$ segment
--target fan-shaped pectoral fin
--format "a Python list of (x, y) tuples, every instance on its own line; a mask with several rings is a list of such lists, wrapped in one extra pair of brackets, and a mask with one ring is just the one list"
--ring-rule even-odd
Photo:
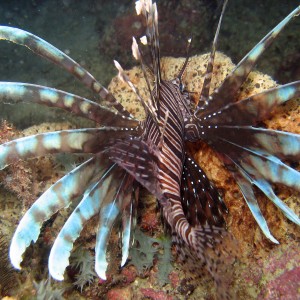
[(221, 196), (211, 180), (209, 180), (204, 171), (197, 164), (193, 159), (186, 154), (185, 163), (184, 161), (181, 185), (181, 196), (183, 209), (190, 224), (195, 225), (195, 224), (208, 225), (223, 226), (225, 221), (223, 216), (227, 211), (226, 206)]
[(269, 239), (274, 243), (279, 244), (279, 243), (274, 237), (271, 233), (269, 229), (266, 221), (260, 209), (256, 198), (254, 194), (253, 188), (251, 182), (248, 177), (246, 173), (238, 166), (237, 167), (237, 172), (233, 173), (234, 176), (239, 186), (245, 200), (251, 212), (257, 223), (267, 238)]
[(250, 72), (264, 51), (275, 39), (278, 35), (283, 29), (295, 16), (299, 15), (300, 11), (300, 6), (295, 9), (284, 19), (276, 26), (247, 54), (230, 74), (226, 78), (220, 87), (215, 90), (211, 96), (213, 98), (209, 102), (205, 110), (204, 114), (210, 113), (214, 111), (217, 111), (225, 105), (235, 100), (235, 96), (236, 96), (240, 87), (244, 83)]
[(254, 184), (274, 203), (283, 213), (287, 218), (299, 226), (300, 226), (300, 220), (298, 216), (278, 197), (275, 194), (272, 187), (267, 181), (262, 179), (256, 180), (257, 179), (252, 179)]
[(63, 275), (66, 268), (69, 264), (69, 257), (75, 241), (79, 236), (85, 224), (90, 218), (99, 213), (102, 201), (107, 193), (111, 179), (111, 173), (113, 166), (110, 166), (101, 176), (99, 180), (94, 183), (86, 190), (83, 198), (69, 217), (67, 221), (64, 225), (56, 239), (51, 250), (49, 258), (49, 271), (52, 277), (57, 280), (62, 280), (64, 279)]
[(99, 128), (75, 129), (44, 133), (17, 139), (0, 145), (0, 170), (4, 168), (11, 163), (17, 161), (18, 159), (22, 159), (39, 156), (47, 154), (59, 153), (63, 152), (68, 153), (98, 153), (108, 147), (108, 142), (116, 138), (126, 137), (130, 134), (138, 134), (138, 128), (133, 128), (128, 132), (127, 128), (109, 127), (103, 127)]
[(139, 187), (134, 184), (133, 188), (131, 193), (128, 193), (124, 199), (122, 207), (123, 207), (122, 214), (122, 255), (121, 266), (122, 268), (125, 264), (127, 260), (129, 255), (129, 251), (133, 241), (133, 234), (132, 234), (136, 224), (136, 214), (139, 192)]
[(132, 176), (151, 193), (161, 200), (164, 199), (161, 191), (160, 186), (158, 179), (158, 152), (155, 148), (155, 146), (151, 147), (145, 142), (138, 138), (133, 138), (116, 141), (107, 151), (110, 159), (115, 162), (124, 169)]
[(132, 117), (130, 113), (124, 108), (108, 90), (104, 87), (85, 69), (75, 61), (63, 52), (44, 40), (37, 36), (23, 30), (17, 28), (6, 26), (0, 26), (0, 40), (6, 40), (26, 47), (35, 53), (58, 65), (77, 78), (85, 85), (90, 89), (97, 94), (103, 99), (111, 106), (112, 106), (123, 115), (127, 117)]
[(300, 81), (296, 81), (285, 85), (276, 87), (262, 92), (236, 102), (230, 103), (220, 108), (218, 112), (210, 115), (210, 118), (202, 117), (201, 125), (205, 127), (210, 126), (217, 126), (219, 127), (224, 125), (231, 126), (236, 126), (255, 125), (259, 122), (264, 120), (269, 117), (276, 107), (284, 103), (289, 100), (300, 96)]
[(12, 104), (21, 102), (30, 103), (35, 103), (52, 107), (60, 108), (78, 116), (94, 121), (102, 125), (124, 127), (134, 127), (138, 125), (138, 121), (133, 120), (132, 118), (126, 117), (121, 114), (106, 107), (102, 106), (97, 103), (82, 97), (56, 89), (38, 85), (18, 82), (0, 82), (0, 101)]
[(42, 194), (25, 214), (21, 220), (12, 239), (10, 250), (10, 259), (15, 268), (20, 269), (20, 264), (22, 260), (22, 255), (33, 240), (35, 243), (39, 235), (42, 224), (51, 217), (54, 213), (63, 208), (68, 206), (72, 200), (82, 194), (101, 166), (101, 159), (92, 158), (91, 159), (82, 164), (63, 177)]

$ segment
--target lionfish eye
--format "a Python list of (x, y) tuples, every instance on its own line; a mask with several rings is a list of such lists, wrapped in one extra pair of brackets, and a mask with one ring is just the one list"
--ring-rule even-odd
[(180, 92), (183, 92), (185, 88), (185, 86), (181, 81), (179, 84), (179, 88)]
[(185, 88), (185, 85), (184, 85), (179, 77), (176, 77), (173, 81), (172, 79), (172, 83), (177, 86), (178, 86), (178, 87), (181, 93), (182, 92), (183, 92)]

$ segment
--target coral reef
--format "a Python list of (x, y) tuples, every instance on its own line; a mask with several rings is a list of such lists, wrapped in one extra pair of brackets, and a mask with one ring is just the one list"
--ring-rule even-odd
[[(32, 295), (32, 290), (36, 289), (38, 299), (63, 299), (58, 295), (63, 293), (63, 290), (56, 291), (48, 281), (40, 281), (44, 276), (44, 262), (43, 257), (38, 256), (30, 262), (25, 262), (23, 271), (19, 273), (12, 269), (8, 257), (8, 249), (10, 240), (21, 215), (30, 207), (33, 202), (41, 193), (61, 176), (65, 166), (60, 165), (53, 157), (48, 156), (26, 161), (19, 161), (0, 172), (0, 180), (1, 184), (0, 191), (0, 205), (1, 211), (0, 230), (0, 234), (3, 238), (1, 244), (1, 248), (2, 258), (6, 260), (1, 262), (0, 279), (6, 282), (6, 274), (14, 277), (14, 285), (10, 286), (8, 281), (4, 288), (3, 293), (11, 295)], [(15, 138), (35, 134), (40, 132), (51, 131), (62, 129), (67, 129), (73, 126), (68, 123), (45, 123), (38, 126), (34, 126), (22, 131), (16, 129), (5, 121), (1, 124), (0, 139), (1, 143)], [(40, 245), (46, 253), (48, 245), (53, 242), (53, 232), (51, 232), (52, 227), (45, 227), (40, 243)], [(22, 283), (22, 292), (12, 288), (17, 282)], [(27, 274), (26, 269), (27, 265), (34, 270), (33, 278)], [(35, 251), (35, 247), (29, 251)], [(57, 296), (51, 298), (52, 294)], [(38, 282), (34, 286), (34, 281)]]
[(143, 234), (137, 227), (134, 233), (135, 241), (135, 245), (131, 248), (130, 253), (131, 259), (130, 264), (132, 264), (136, 267), (139, 276), (144, 276), (149, 274), (150, 268), (152, 268), (156, 260), (157, 280), (158, 284), (162, 286), (170, 282), (168, 277), (172, 270), (172, 266), (171, 263), (172, 259), (171, 250), (171, 241), (169, 237), (151, 238), (150, 236)]
[(36, 290), (36, 299), (39, 300), (63, 300), (64, 298), (63, 299), (64, 288), (60, 288), (60, 289), (52, 287), (50, 279), (46, 280), (43, 280), (37, 283), (38, 282), (34, 282), (34, 286)]
[(144, 234), (138, 229), (136, 229), (134, 233), (134, 236), (136, 241), (135, 246), (130, 250), (131, 258), (132, 256), (131, 262), (136, 268), (138, 272), (138, 275), (143, 276), (147, 275), (146, 274), (150, 269), (153, 265), (155, 256), (156, 256), (158, 252), (159, 242), (157, 239), (149, 237)]
[[(53, 172), (52, 170), (55, 166), (55, 162), (52, 156), (48, 156), (46, 157), (33, 159), (26, 161), (18, 161), (18, 163), (11, 165), (0, 173), (0, 182), (5, 188), (16, 195), (22, 202), (24, 209), (27, 209), (38, 196), (46, 187), (46, 181), (48, 185), (54, 182), (60, 177), (59, 166), (56, 168), (57, 172)], [(0, 141), (2, 143), (17, 137), (27, 136), (43, 132), (65, 129), (69, 129), (73, 127), (70, 123), (44, 123), (37, 126), (33, 126), (21, 131), (16, 130), (13, 126), (9, 125), (6, 121), (3, 121), (1, 130)]]
[(16, 288), (17, 284), (15, 273), (10, 263), (8, 256), (8, 244), (6, 241), (5, 236), (0, 235), (0, 251), (1, 255), (0, 260), (0, 295), (2, 296), (6, 296), (11, 295), (11, 291)]
[[(198, 143), (189, 145), (190, 151), (219, 189), (223, 192), (224, 198), (230, 212), (227, 219), (229, 230), (239, 242), (240, 250), (240, 255), (235, 267), (235, 276), (232, 288), (236, 291), (239, 298), (256, 299), (273, 298), (278, 299), (283, 295), (288, 299), (293, 299), (298, 296), (299, 280), (299, 268), (300, 256), (298, 251), (299, 245), (299, 233), (294, 225), (285, 219), (272, 204), (266, 201), (262, 195), (258, 195), (262, 211), (265, 215), (272, 231), (281, 244), (272, 246), (263, 236), (255, 223), (251, 214), (248, 210), (236, 185), (227, 171), (223, 167), (214, 152), (207, 146)], [(126, 266), (119, 275), (119, 268), (114, 269), (111, 276), (107, 282), (93, 281), (94, 275), (91, 268), (86, 268), (88, 277), (77, 271), (78, 278), (70, 276), (70, 280), (77, 283), (85, 298), (90, 299), (107, 294), (107, 299), (115, 299), (119, 295), (126, 299), (130, 298), (141, 299), (146, 297), (154, 299), (182, 299), (194, 290), (189, 299), (208, 298), (214, 289), (211, 280), (204, 277), (194, 287), (184, 280), (186, 275), (178, 264), (174, 263), (175, 273), (170, 270), (170, 248), (167, 240), (159, 240), (158, 237), (163, 230), (157, 220), (156, 201), (153, 196), (146, 199), (147, 204), (142, 209), (142, 215), (140, 219), (144, 231), (153, 237), (148, 237), (151, 244), (146, 251), (153, 250), (147, 259), (147, 269), (154, 265), (147, 273), (148, 279), (136, 277), (138, 273), (144, 270), (144, 263), (139, 262), (141, 269), (136, 271), (133, 266)], [(21, 196), (23, 208), (29, 206), (39, 193), (61, 176), (61, 172), (68, 168), (69, 162), (64, 165), (60, 163), (66, 159), (45, 157), (17, 163), (22, 164), (24, 173), (14, 173), (10, 170), (1, 172), (2, 176), (7, 177), (11, 174), (11, 185), (5, 185), (8, 190), (18, 196), (22, 195), (22, 191), (17, 192), (14, 188), (22, 188), (19, 176), (30, 181), (24, 191), (31, 195), (30, 199)], [(294, 132), (299, 132), (299, 109), (296, 100), (292, 100), (286, 105), (279, 108), (271, 119), (265, 122), (264, 126)], [(208, 57), (208, 54), (191, 58), (184, 80), (187, 90), (192, 91), (195, 98), (201, 87)], [(114, 78), (109, 88), (131, 113), (143, 118), (143, 110), (133, 94), (125, 85)], [(257, 93), (276, 84), (270, 77), (254, 71), (242, 89), (242, 97)], [(71, 128), (71, 124), (43, 124), (18, 133), (7, 123), (3, 125), (1, 138), (8, 140), (16, 136), (23, 136), (41, 131), (58, 130), (64, 128)], [(214, 80), (212, 85), (214, 89), (220, 83), (233, 67), (231, 60), (221, 53), (217, 53)], [(163, 58), (162, 63), (162, 70), (164, 78), (172, 78), (178, 71), (182, 64), (184, 59)], [(44, 231), (39, 245), (48, 253), (48, 246), (52, 243), (56, 228), (64, 217), (64, 214), (56, 216), (55, 222)], [(36, 271), (33, 277), (40, 282), (45, 264), (45, 260), (37, 259), (25, 261), (23, 273), (17, 275), (25, 282), (27, 266)], [(287, 189), (278, 186), (277, 193), (281, 198), (295, 210), (299, 212), (299, 195)], [(127, 73), (142, 95), (148, 92), (140, 68), (136, 67)], [(85, 229), (88, 234), (83, 233), (78, 242), (86, 247), (94, 243), (94, 238), (90, 238), (91, 228), (96, 225), (93, 220)], [(1, 226), (1, 231), (14, 227), (18, 219), (15, 215), (21, 213), (20, 208), (13, 214), (9, 213), (5, 218), (7, 226)], [(111, 247), (110, 260), (117, 259), (118, 245)], [(78, 294), (73, 290), (67, 290), (68, 296)], [(157, 243), (157, 249), (152, 248), (153, 243)], [(161, 266), (159, 261), (168, 263)], [(149, 208), (151, 213), (145, 218)], [(132, 262), (136, 259), (133, 252)], [(1, 190), (1, 199), (5, 190)], [(45, 288), (45, 282), (39, 286)], [(20, 199), (14, 202), (20, 204)], [(162, 253), (159, 248), (165, 248)], [(79, 276), (84, 276), (83, 282)], [(282, 285), (277, 285), (280, 280)], [(137, 239), (143, 240), (143, 236)], [(1, 200), (2, 206), (5, 201)]]
[[(17, 164), (13, 164), (5, 171), (0, 173), (0, 180), (1, 184), (7, 189), (14, 193), (20, 199), (24, 199), (28, 201), (31, 196), (31, 188), (30, 190), (32, 180), (30, 167), (28, 163), (20, 160)], [(5, 120), (2, 120), (0, 127), (0, 142), (1, 144), (8, 141), (20, 136), (20, 132)]]
[(89, 251), (81, 247), (78, 247), (72, 254), (71, 259), (70, 257), (71, 263), (70, 268), (74, 268), (79, 270), (75, 276), (76, 282), (75, 280), (73, 284), (77, 287), (80, 288), (81, 293), (85, 285), (89, 285), (93, 282), (94, 282), (97, 275), (94, 270), (94, 266), (95, 260), (93, 256), (91, 255)]
[(168, 237), (164, 237), (160, 238), (160, 245), (162, 249), (162, 254), (161, 252), (158, 254), (157, 275), (158, 284), (162, 286), (171, 282), (169, 278), (170, 274), (173, 269), (173, 267), (171, 263), (173, 259), (171, 249), (171, 238), (167, 236)]

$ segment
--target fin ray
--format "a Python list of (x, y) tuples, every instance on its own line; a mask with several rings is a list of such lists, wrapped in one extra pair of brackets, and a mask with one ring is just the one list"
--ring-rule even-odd
[(274, 243), (279, 244), (279, 243), (274, 237), (271, 233), (269, 229), (266, 221), (260, 209), (252, 187), (248, 177), (242, 169), (237, 165), (236, 166), (238, 171), (233, 173), (234, 176), (239, 186), (245, 200), (252, 214), (262, 231), (268, 239), (269, 239)]
[(275, 107), (289, 100), (300, 96), (300, 81), (294, 82), (273, 88), (254, 95), (240, 101), (227, 104), (220, 108), (218, 112), (214, 114), (209, 118), (201, 119), (201, 125), (215, 125), (219, 126), (226, 125), (256, 125), (260, 121), (262, 121), (269, 117), (273, 111)]
[(292, 18), (296, 16), (300, 13), (300, 6), (295, 9), (265, 36), (240, 62), (230, 74), (226, 77), (221, 86), (214, 91), (211, 96), (213, 98), (209, 102), (205, 110), (205, 114), (213, 112), (218, 110), (226, 104), (230, 103), (230, 102), (235, 100), (235, 97), (238, 91), (241, 86), (245, 81), (248, 75), (259, 58), (264, 51), (274, 40), (277, 36)]
[(121, 127), (126, 126), (130, 127), (138, 125), (138, 122), (106, 107), (102, 106), (95, 102), (79, 96), (57, 89), (39, 85), (16, 82), (0, 82), (0, 100), (10, 103), (27, 102), (37, 103), (51, 107), (56, 107), (61, 108), (78, 116), (86, 118), (101, 124), (102, 125)]
[(22, 159), (39, 156), (47, 154), (64, 152), (67, 153), (97, 153), (108, 147), (108, 143), (114, 138), (118, 138), (132, 134), (137, 133), (138, 128), (132, 128), (129, 131), (128, 128), (106, 127), (102, 127), (100, 128), (94, 128), (74, 129), (43, 133), (31, 136), (20, 138), (0, 145), (0, 170), (4, 168), (11, 163), (17, 161), (18, 159)]
[(78, 79), (86, 86), (98, 95), (116, 109), (123, 115), (127, 117), (132, 117), (130, 113), (122, 106), (108, 90), (104, 87), (86, 70), (76, 62), (63, 52), (44, 40), (37, 36), (23, 30), (17, 28), (6, 26), (0, 26), (0, 40), (6, 40), (26, 47), (35, 53), (41, 56), (63, 68), (69, 73), (73, 75)]
[(64, 279), (63, 275), (65, 270), (69, 263), (69, 257), (75, 241), (79, 237), (84, 225), (90, 218), (99, 213), (102, 201), (107, 193), (111, 178), (109, 175), (115, 165), (112, 165), (107, 168), (101, 178), (86, 191), (84, 196), (73, 212), (71, 214), (56, 238), (51, 250), (48, 262), (49, 267), (49, 271), (52, 277), (57, 280), (62, 280)]
[(207, 177), (203, 170), (196, 164), (192, 158), (187, 155), (184, 162), (181, 187), (181, 196), (183, 209), (190, 224), (195, 227), (195, 224), (222, 226), (225, 222), (223, 214), (227, 212), (226, 205), (213, 184)]
[[(219, 138), (221, 139), (249, 149), (254, 151), (258, 151), (275, 156), (281, 159), (287, 159), (293, 161), (298, 161), (300, 158), (300, 135), (298, 134), (287, 132), (269, 129), (260, 128), (249, 126), (226, 126), (220, 126), (217, 128), (210, 129), (209, 136), (217, 143)], [(247, 139), (243, 138), (247, 135)]]
[(97, 169), (102, 166), (100, 163), (101, 159), (91, 158), (67, 174), (55, 183), (39, 197), (31, 207), (25, 214), (21, 220), (13, 236), (10, 248), (10, 259), (15, 268), (20, 269), (20, 264), (22, 260), (22, 256), (28, 246), (30, 245), (31, 241), (35, 242), (39, 235), (42, 224), (52, 216), (57, 211), (69, 205), (70, 202), (76, 197), (83, 193), (85, 188), (93, 178)]

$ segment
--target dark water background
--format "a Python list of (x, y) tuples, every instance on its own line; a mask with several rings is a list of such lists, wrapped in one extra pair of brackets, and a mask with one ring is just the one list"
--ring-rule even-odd
[[(116, 74), (112, 60), (116, 59), (127, 69), (134, 64), (131, 54), (131, 35), (139, 36), (142, 32), (141, 21), (135, 16), (134, 1), (117, 0), (113, 1), (105, 0), (59, 0), (5, 1), (1, 0), (0, 24), (18, 27), (35, 34), (43, 38), (68, 54), (92, 73), (103, 85), (107, 85), (112, 77)], [(167, 1), (163, 0), (158, 2), (162, 55), (184, 56), (186, 39), (193, 34), (192, 54), (201, 54), (209, 51), (220, 12), (221, 1), (205, 0)], [(236, 63), (271, 29), (300, 3), (295, 0), (283, 1), (231, 0), (228, 5), (220, 35), (218, 49), (228, 55)], [(94, 99), (92, 95), (79, 83), (59, 68), (39, 57), (23, 47), (0, 40), (0, 80), (11, 81), (29, 82), (53, 87), (82, 95)], [(281, 83), (297, 80), (300, 76), (300, 16), (289, 24), (272, 47), (268, 49), (258, 65), (258, 69), (269, 74)], [(65, 117), (50, 114), (48, 108), (45, 115), (39, 107), (38, 112), (29, 109), (28, 105), (18, 110), (18, 114), (12, 116), (12, 109), (6, 106), (0, 106), (0, 119), (8, 119), (23, 127), (39, 122), (45, 121), (46, 117), (50, 121)]]

